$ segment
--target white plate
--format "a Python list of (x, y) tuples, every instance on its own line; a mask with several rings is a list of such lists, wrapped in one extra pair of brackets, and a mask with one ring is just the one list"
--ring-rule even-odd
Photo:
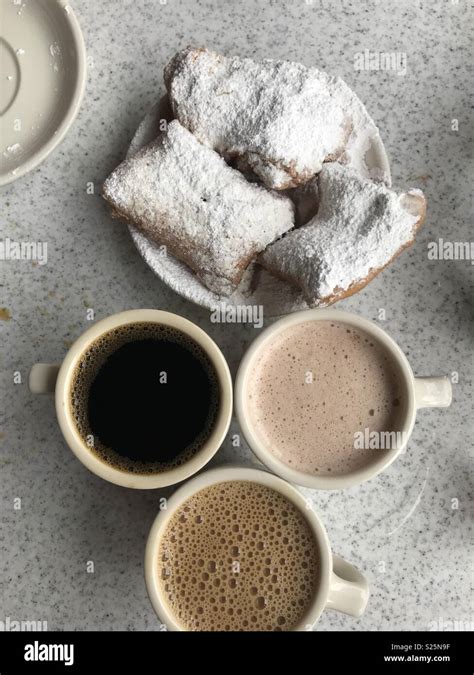
[[(160, 247), (149, 239), (133, 226), (129, 226), (130, 233), (138, 250), (145, 261), (160, 279), (181, 296), (197, 304), (211, 309), (223, 301), (227, 305), (263, 305), (266, 317), (277, 316), (308, 308), (306, 301), (298, 289), (275, 277), (254, 262), (247, 269), (240, 285), (230, 297), (222, 298), (206, 288), (186, 265), (170, 255), (164, 256)], [(171, 119), (167, 98), (163, 96), (149, 111), (140, 124), (132, 140), (126, 156), (131, 157), (160, 133), (160, 119)], [(376, 126), (368, 116), (369, 141), (364, 161), (373, 176), (384, 177), (385, 183), (390, 184), (390, 170), (387, 155)]]
[(84, 43), (78, 22), (70, 6), (63, 0), (0, 0), (1, 33), (0, 48), (0, 185), (5, 185), (15, 180), (40, 164), (65, 136), (78, 111), (85, 87), (86, 67), (86, 56)]

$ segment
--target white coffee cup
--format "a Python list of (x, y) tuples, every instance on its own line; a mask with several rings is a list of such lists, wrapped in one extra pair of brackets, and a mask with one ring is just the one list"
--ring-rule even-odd
[[(61, 365), (37, 364), (32, 367), (29, 377), (29, 387), (32, 393), (54, 393), (58, 421), (66, 442), (80, 461), (93, 473), (114, 484), (137, 489), (153, 489), (171, 485), (181, 481), (196, 473), (210, 460), (220, 447), (228, 430), (232, 414), (232, 380), (227, 363), (221, 351), (211, 338), (199, 327), (183, 317), (163, 311), (150, 309), (140, 309), (122, 312), (97, 322), (77, 339), (70, 349)], [(80, 435), (74, 423), (71, 407), (71, 390), (75, 368), (80, 358), (93, 342), (110, 330), (129, 324), (142, 322), (155, 323), (171, 327), (184, 333), (198, 344), (208, 356), (216, 373), (219, 385), (219, 407), (216, 420), (212, 430), (202, 448), (187, 461), (181, 465), (162, 472), (149, 474), (138, 474), (119, 469), (101, 459)], [(178, 423), (186, 423), (186, 410), (182, 410)]]
[[(448, 377), (415, 377), (408, 361), (401, 349), (391, 337), (373, 322), (348, 312), (330, 309), (316, 309), (297, 312), (278, 321), (266, 329), (253, 341), (241, 362), (236, 379), (234, 393), (236, 415), (243, 433), (250, 447), (259, 459), (264, 464), (276, 474), (295, 484), (315, 489), (338, 489), (347, 488), (361, 483), (372, 478), (388, 467), (404, 450), (413, 429), (418, 409), (429, 407), (448, 407), (452, 402), (452, 388)], [(249, 405), (247, 390), (249, 376), (259, 354), (283, 331), (298, 324), (310, 321), (330, 321), (348, 325), (365, 332), (390, 354), (397, 368), (404, 391), (404, 415), (395, 446), (382, 452), (377, 460), (355, 471), (344, 475), (324, 476), (309, 474), (293, 469), (278, 459), (264, 443), (250, 422)]]
[(148, 538), (145, 555), (145, 581), (151, 602), (160, 620), (167, 630), (174, 631), (185, 630), (171, 610), (162, 590), (159, 577), (159, 550), (162, 537), (172, 516), (186, 500), (207, 487), (224, 482), (233, 481), (251, 481), (268, 487), (280, 493), (300, 510), (306, 518), (318, 547), (320, 565), (319, 570), (319, 581), (312, 601), (306, 614), (293, 630), (301, 631), (310, 630), (317, 621), (325, 608), (335, 609), (358, 618), (364, 612), (369, 596), (368, 582), (358, 570), (341, 558), (332, 555), (329, 539), (324, 527), (308, 500), (293, 486), (269, 472), (252, 468), (233, 466), (223, 466), (203, 472), (178, 488), (167, 502), (166, 509), (161, 510), (153, 524)]

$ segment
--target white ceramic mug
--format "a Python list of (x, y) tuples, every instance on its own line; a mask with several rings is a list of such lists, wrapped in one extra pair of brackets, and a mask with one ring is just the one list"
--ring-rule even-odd
[[(448, 377), (415, 377), (405, 355), (393, 339), (373, 322), (348, 312), (330, 309), (316, 309), (297, 312), (278, 321), (262, 332), (250, 346), (241, 362), (236, 379), (234, 392), (236, 414), (243, 433), (250, 447), (262, 463), (278, 475), (295, 484), (315, 489), (339, 489), (351, 487), (372, 478), (388, 467), (405, 448), (414, 426), (417, 409), (429, 407), (448, 407), (452, 402), (452, 388)], [(273, 340), (281, 332), (293, 326), (310, 321), (330, 321), (347, 324), (368, 334), (387, 352), (391, 355), (397, 368), (404, 391), (405, 412), (394, 447), (383, 451), (379, 458), (366, 466), (347, 474), (330, 476), (319, 476), (298, 471), (279, 460), (262, 441), (252, 426), (250, 420), (247, 392), (248, 379), (256, 358)]]
[[(112, 483), (130, 488), (143, 489), (159, 488), (177, 483), (196, 473), (212, 458), (219, 448), (228, 430), (232, 414), (232, 380), (227, 363), (221, 351), (211, 338), (199, 327), (183, 317), (164, 311), (149, 309), (127, 311), (111, 316), (96, 323), (78, 338), (70, 349), (61, 365), (37, 364), (32, 367), (29, 377), (29, 386), (32, 393), (54, 393), (58, 421), (66, 442), (80, 461), (92, 472)], [(219, 408), (216, 420), (210, 435), (200, 450), (187, 461), (181, 465), (162, 472), (150, 474), (136, 474), (114, 467), (101, 459), (80, 435), (74, 423), (71, 408), (71, 390), (75, 368), (82, 354), (101, 336), (109, 331), (124, 325), (142, 322), (155, 323), (171, 327), (184, 333), (197, 343), (205, 352), (213, 365), (219, 384)], [(186, 411), (183, 410), (181, 423), (185, 423)]]
[(313, 599), (305, 616), (293, 629), (298, 631), (311, 630), (325, 608), (335, 609), (358, 618), (364, 612), (369, 596), (368, 582), (359, 571), (343, 559), (332, 555), (330, 544), (325, 528), (307, 500), (294, 486), (266, 471), (251, 468), (234, 466), (223, 466), (203, 472), (179, 487), (168, 501), (165, 509), (160, 511), (153, 524), (148, 538), (145, 555), (145, 581), (151, 602), (160, 620), (167, 630), (174, 631), (185, 630), (174, 615), (164, 597), (159, 578), (159, 550), (162, 537), (171, 518), (187, 499), (209, 486), (230, 481), (249, 481), (263, 485), (280, 493), (300, 510), (306, 519), (314, 536), (319, 555), (319, 579)]

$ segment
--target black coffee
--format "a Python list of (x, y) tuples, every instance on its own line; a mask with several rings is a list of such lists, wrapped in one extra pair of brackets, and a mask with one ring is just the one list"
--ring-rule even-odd
[(110, 331), (94, 342), (82, 356), (76, 369), (72, 393), (72, 410), (78, 430), (85, 442), (104, 460), (125, 471), (144, 473), (155, 473), (181, 464), (199, 451), (211, 433), (217, 414), (219, 391), (216, 375), (208, 356), (198, 344), (180, 331), (156, 324), (136, 323)]

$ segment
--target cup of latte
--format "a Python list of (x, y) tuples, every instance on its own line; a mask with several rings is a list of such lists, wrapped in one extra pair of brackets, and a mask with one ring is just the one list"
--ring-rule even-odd
[(232, 413), (232, 380), (223, 354), (210, 337), (196, 325), (180, 316), (163, 311), (144, 309), (119, 313), (96, 323), (74, 343), (61, 365), (37, 364), (30, 371), (29, 384), (32, 393), (54, 393), (58, 421), (66, 441), (79, 460), (92, 472), (110, 482), (126, 487), (143, 489), (164, 487), (178, 482), (194, 474), (205, 465), (218, 450), (228, 430)]
[(349, 487), (370, 479), (388, 467), (405, 448), (414, 426), (416, 414), (420, 408), (449, 406), (451, 402), (451, 385), (448, 377), (415, 377), (407, 359), (398, 345), (376, 324), (351, 313), (330, 309), (318, 309), (294, 313), (278, 321), (262, 332), (249, 348), (240, 365), (235, 384), (235, 409), (243, 434), (257, 457), (276, 474), (295, 484), (317, 489), (339, 489)]
[(225, 466), (203, 472), (178, 488), (155, 519), (148, 538), (145, 556), (145, 580), (152, 604), (164, 627), (172, 631), (295, 631), (311, 630), (325, 608), (335, 609), (359, 618), (365, 609), (369, 594), (367, 582), (360, 572), (342, 559), (332, 555), (327, 533), (309, 501), (292, 485), (268, 472), (250, 468)]

